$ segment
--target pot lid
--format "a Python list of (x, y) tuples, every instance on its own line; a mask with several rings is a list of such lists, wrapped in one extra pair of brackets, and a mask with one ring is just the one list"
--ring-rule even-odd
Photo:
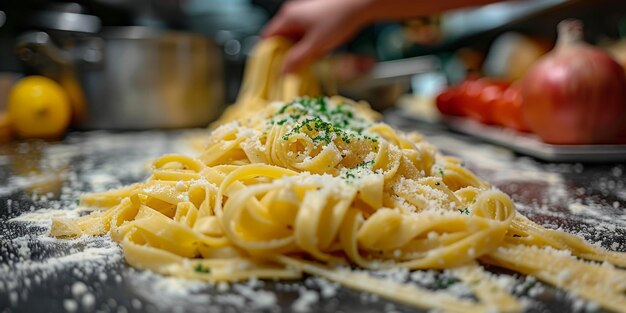
[(101, 20), (96, 16), (88, 14), (82, 5), (75, 3), (58, 3), (47, 6), (47, 8), (34, 14), (32, 20), (32, 25), (38, 28), (49, 30), (54, 30), (75, 32), (84, 33), (96, 33), (100, 31), (101, 27)]

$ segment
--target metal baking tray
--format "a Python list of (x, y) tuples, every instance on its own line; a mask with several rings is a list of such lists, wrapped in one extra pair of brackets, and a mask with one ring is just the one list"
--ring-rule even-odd
[(516, 152), (547, 161), (556, 162), (589, 162), (593, 163), (604, 162), (621, 162), (626, 161), (626, 144), (579, 145), (557, 145), (544, 143), (535, 135), (531, 134), (521, 133), (514, 130), (493, 126), (485, 125), (466, 118), (445, 116), (441, 119), (450, 129), (462, 133), (499, 145), (509, 148)]

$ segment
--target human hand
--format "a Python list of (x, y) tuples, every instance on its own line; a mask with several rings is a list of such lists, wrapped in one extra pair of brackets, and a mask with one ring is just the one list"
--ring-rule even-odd
[(367, 8), (370, 0), (299, 0), (285, 3), (277, 15), (265, 28), (262, 32), (262, 37), (281, 36), (297, 41), (285, 58), (283, 72), (293, 72), (309, 64), (338, 46), (358, 31), (369, 19)]
[(450, 9), (497, 2), (502, 0), (450, 0), (428, 1), (404, 0), (294, 0), (285, 3), (279, 12), (265, 28), (262, 32), (262, 37), (281, 36), (297, 41), (295, 45), (288, 53), (284, 62), (283, 72), (293, 72), (311, 63), (318, 58), (335, 48), (355, 34), (359, 29), (368, 23), (379, 20), (399, 20), (417, 16), (421, 16), (443, 12)]

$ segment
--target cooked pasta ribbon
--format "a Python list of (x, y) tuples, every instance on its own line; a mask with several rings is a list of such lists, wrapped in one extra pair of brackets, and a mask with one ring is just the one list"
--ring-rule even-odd
[[(371, 292), (406, 304), (452, 312), (522, 311), (521, 302), (496, 284), (479, 264), (487, 263), (532, 276), (585, 298), (611, 310), (624, 312), (626, 307), (626, 272), (612, 265), (626, 266), (624, 253), (611, 252), (564, 232), (545, 229), (518, 213), (511, 198), (463, 167), (458, 159), (442, 155), (419, 134), (401, 132), (375, 120), (377, 115), (364, 104), (339, 97), (313, 97), (321, 91), (309, 71), (290, 76), (279, 76), (278, 69), (290, 44), (281, 38), (262, 41), (249, 61), (239, 100), (222, 118), (206, 140), (206, 148), (196, 157), (172, 154), (154, 160), (151, 176), (144, 182), (102, 193), (84, 195), (80, 204), (99, 209), (76, 220), (54, 219), (50, 234), (59, 237), (108, 234), (122, 246), (127, 262), (135, 267), (169, 275), (214, 281), (236, 281), (250, 278), (297, 279), (304, 273), (321, 276), (353, 288)], [(448, 269), (472, 290), (474, 298), (461, 298), (445, 292), (428, 290), (414, 285), (384, 280), (369, 275), (367, 271), (394, 267), (412, 269)], [(360, 271), (351, 270), (349, 266), (358, 266)]]

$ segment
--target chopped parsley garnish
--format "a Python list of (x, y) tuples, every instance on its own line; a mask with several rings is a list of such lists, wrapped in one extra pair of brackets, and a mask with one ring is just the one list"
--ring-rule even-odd
[(375, 162), (375, 160), (372, 160), (368, 161), (364, 161), (358, 164), (353, 167), (346, 170), (341, 176), (344, 180), (351, 181), (357, 178), (360, 178), (363, 173), (363, 170), (367, 170), (371, 171), (372, 167)]
[(465, 208), (457, 210), (462, 214), (466, 215), (470, 215), (470, 212), (468, 208), (467, 207)]
[(322, 144), (326, 145), (337, 139), (349, 144), (356, 140), (368, 140), (374, 143), (378, 143), (378, 137), (369, 135), (362, 133), (373, 124), (366, 119), (356, 116), (349, 104), (340, 104), (336, 106), (329, 106), (328, 100), (323, 97), (303, 97), (294, 100), (284, 105), (274, 114), (269, 123), (271, 125), (277, 125), (281, 126), (287, 124), (293, 125), (291, 129), (281, 138), (288, 141), (294, 134), (302, 133), (310, 137), (315, 144)]
[(442, 168), (438, 168), (439, 175), (440, 174), (443, 178), (444, 174), (444, 170)]
[(522, 293), (526, 293), (532, 288), (536, 285), (537, 282), (535, 281), (526, 281), (522, 286)]
[(364, 161), (356, 165), (355, 168), (372, 168), (370, 167), (374, 164), (375, 160), (372, 160), (368, 161)]
[(197, 264), (194, 268), (194, 271), (200, 273), (207, 273), (207, 274), (211, 272), (211, 269), (209, 267), (205, 267), (201, 264)]
[(459, 280), (454, 278), (441, 278), (435, 282), (434, 288), (437, 289), (445, 289), (459, 282)]
[[(344, 103), (336, 104), (323, 97), (301, 97), (281, 106), (267, 123), (267, 127), (280, 126), (285, 128), (281, 139), (285, 141), (293, 140), (295, 136), (307, 136), (313, 142), (314, 148), (335, 143), (340, 149), (347, 149), (343, 144), (365, 144), (374, 152), (378, 151), (380, 137), (372, 133), (368, 133), (367, 129), (374, 124), (365, 118), (358, 116), (351, 105)], [(342, 165), (340, 177), (349, 182), (355, 182), (363, 176), (372, 172), (372, 167), (375, 161), (369, 160), (356, 164), (352, 163), (348, 166)], [(346, 157), (342, 151), (342, 158)]]

